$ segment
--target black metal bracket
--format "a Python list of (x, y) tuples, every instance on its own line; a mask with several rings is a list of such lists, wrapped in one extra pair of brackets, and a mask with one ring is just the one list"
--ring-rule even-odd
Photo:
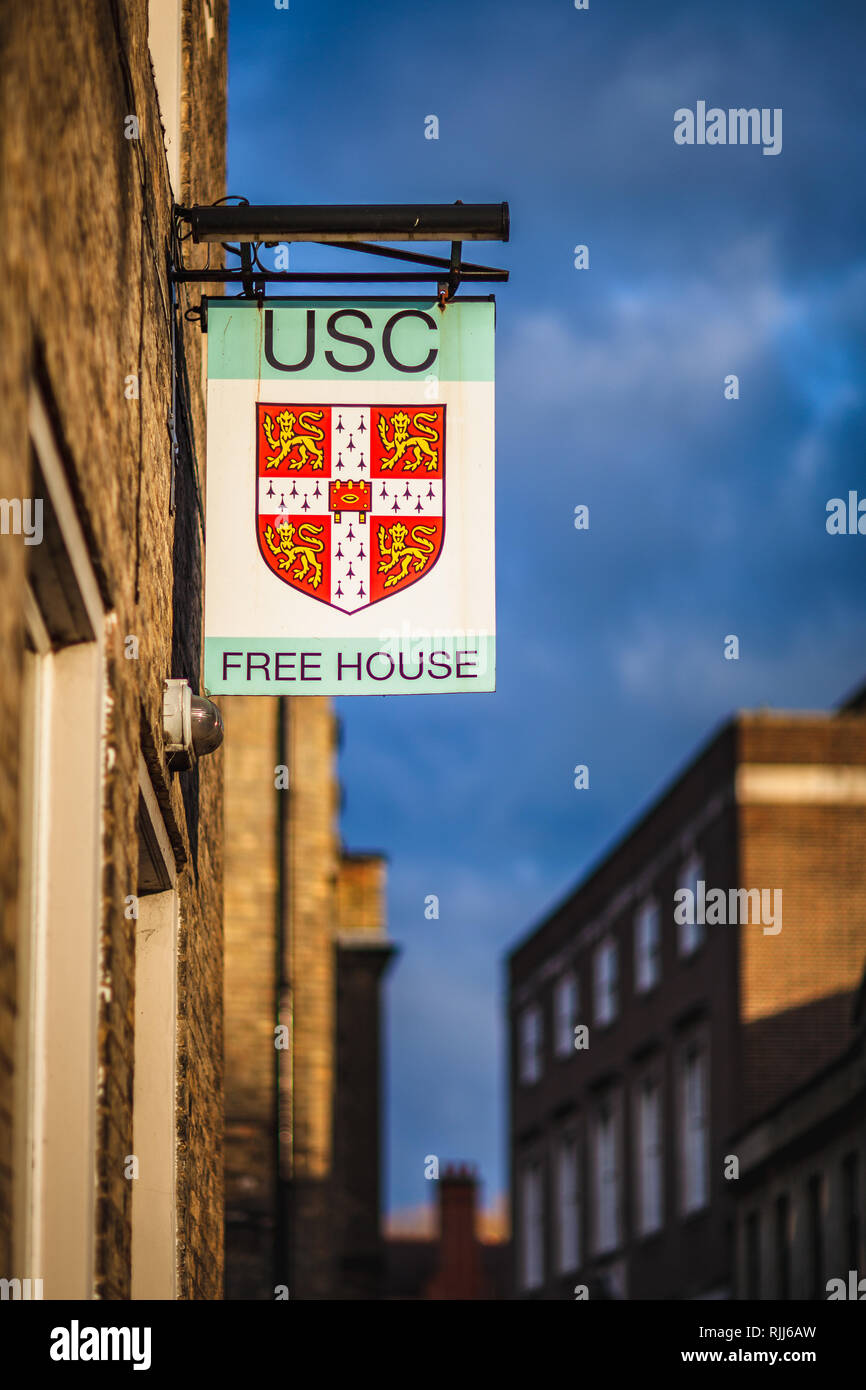
[[(172, 283), (216, 283), (241, 285), (245, 297), (264, 298), (266, 284), (332, 284), (435, 283), (441, 308), (455, 296), (462, 282), (507, 282), (509, 271), (462, 261), (462, 240), (509, 240), (508, 204), (481, 205), (347, 206), (252, 207), (245, 202), (229, 207), (224, 201), (208, 206), (174, 207), (176, 256), (170, 272)], [(417, 270), (396, 272), (297, 272), (267, 270), (258, 259), (259, 248), (303, 240), (412, 264)], [(189, 269), (182, 264), (182, 242), (191, 238), (197, 243), (217, 241), (240, 260), (240, 266), (232, 269), (210, 268)], [(368, 238), (396, 241), (451, 240), (449, 259), (369, 243)], [(180, 235), (181, 223), (190, 227), (185, 237)]]

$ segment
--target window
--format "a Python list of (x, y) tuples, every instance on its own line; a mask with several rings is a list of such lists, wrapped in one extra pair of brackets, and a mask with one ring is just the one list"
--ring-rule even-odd
[(542, 1072), (542, 1014), (539, 1006), (533, 1005), (526, 1008), (519, 1017), (519, 1043), (520, 1079), (523, 1084), (532, 1084), (540, 1079)]
[(16, 1028), (13, 1262), (22, 1277), (43, 1278), (49, 1298), (77, 1300), (92, 1298), (94, 1267), (98, 1020), (97, 969), (101, 890), (102, 737), (104, 706), (104, 611), (85, 536), (43, 399), (35, 388), (30, 403), (32, 494), (43, 501), (44, 543), (28, 548), (23, 620), (26, 638), (21, 709), (21, 882), (19, 951), (17, 957), (19, 1010)]
[(860, 1269), (860, 1220), (858, 1154), (855, 1150), (844, 1157), (842, 1168), (843, 1186), (843, 1237), (848, 1269)]
[(594, 958), (594, 987), (595, 1023), (602, 1025), (610, 1024), (616, 1017), (618, 1012), (618, 961), (617, 944), (613, 938), (608, 938), (597, 947)]
[(809, 1178), (807, 1189), (807, 1226), (810, 1293), (810, 1299), (823, 1299), (826, 1295), (824, 1279), (823, 1184), (823, 1176), (814, 1175)]
[(702, 860), (693, 853), (684, 865), (680, 875), (680, 888), (689, 890), (692, 895), (692, 910), (688, 915), (693, 919), (679, 924), (679, 948), (681, 956), (689, 956), (699, 948), (704, 939), (704, 924), (697, 921), (698, 884), (703, 876)]
[(164, 132), (164, 141), (171, 185), (176, 198), (180, 199), (180, 140), (181, 118), (182, 54), (181, 46), (182, 10), (181, 0), (148, 0), (148, 39), (154, 74), (159, 110)]
[(708, 1197), (708, 1109), (706, 1063), (705, 1055), (697, 1048), (692, 1047), (685, 1056), (682, 1074), (681, 1130), (682, 1174), (682, 1205), (685, 1215), (706, 1207)]
[(179, 914), (175, 861), (160, 809), (143, 757), (139, 753), (138, 878), (138, 917), (136, 923), (133, 1118), (136, 1155), (141, 1175), (132, 1185), (131, 1297), (135, 1300), (176, 1299), (177, 1243), (176, 1218), (176, 1142), (175, 1095), (176, 1091), (177, 953)]
[(635, 990), (639, 993), (649, 990), (659, 981), (661, 974), (661, 948), (660, 915), (658, 904), (654, 901), (649, 901), (640, 908), (635, 921)]
[(775, 1237), (778, 1298), (788, 1301), (791, 1297), (791, 1259), (790, 1236), (790, 1207), (788, 1195), (783, 1194), (777, 1197), (775, 1205)]
[(558, 979), (554, 992), (555, 1053), (559, 1057), (571, 1056), (574, 1050), (574, 1027), (577, 1021), (578, 1003), (578, 991), (576, 977), (572, 972)]
[(659, 1083), (647, 1078), (641, 1085), (638, 1095), (636, 1124), (638, 1161), (637, 1170), (637, 1196), (638, 1230), (641, 1235), (649, 1235), (661, 1229), (663, 1222), (662, 1184), (663, 1180), (662, 1157), (661, 1094)]
[(620, 1180), (618, 1161), (615, 1111), (611, 1104), (607, 1101), (599, 1107), (594, 1128), (594, 1203), (596, 1216), (595, 1249), (597, 1255), (608, 1253), (617, 1247), (618, 1241), (619, 1186)]
[(215, 29), (214, 0), (204, 0), (204, 11), (206, 36), (209, 53), (211, 48), (215, 34)]
[(556, 1207), (557, 1263), (559, 1273), (567, 1274), (580, 1266), (580, 1200), (578, 1143), (575, 1136), (562, 1138), (558, 1147), (556, 1173)]
[(752, 1212), (747, 1216), (745, 1225), (746, 1287), (746, 1298), (752, 1300), (760, 1299), (760, 1216), (758, 1212)]
[(521, 1187), (521, 1280), (523, 1288), (528, 1291), (541, 1287), (544, 1281), (543, 1190), (543, 1175), (541, 1165), (535, 1162), (524, 1169)]

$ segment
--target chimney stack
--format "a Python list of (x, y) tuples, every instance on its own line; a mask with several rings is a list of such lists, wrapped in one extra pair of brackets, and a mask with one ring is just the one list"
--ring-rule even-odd
[(439, 1269), (429, 1284), (427, 1297), (432, 1300), (478, 1300), (486, 1297), (486, 1283), (481, 1264), (481, 1250), (476, 1234), (476, 1198), (478, 1183), (476, 1170), (465, 1163), (447, 1166), (439, 1182), (440, 1213)]

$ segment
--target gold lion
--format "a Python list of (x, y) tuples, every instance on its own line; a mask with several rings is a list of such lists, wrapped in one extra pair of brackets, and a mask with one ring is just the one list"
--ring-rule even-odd
[(406, 579), (410, 568), (419, 573), (425, 568), (435, 550), (435, 544), (424, 537), (436, 535), (436, 528), (420, 525), (413, 526), (411, 533), (411, 545), (406, 544), (408, 529), (403, 523), (394, 523), (388, 533), (383, 525), (378, 528), (379, 549), (384, 558), (378, 566), (378, 573), (387, 573), (399, 565), (399, 572), (391, 575), (385, 581), (384, 588), (393, 586)]
[(413, 424), (415, 430), (420, 429), (420, 434), (409, 435), (409, 415), (403, 411), (398, 411), (392, 416), (393, 435), (389, 439), (386, 420), (380, 415), (378, 422), (378, 430), (383, 446), (392, 451), (391, 456), (382, 458), (381, 462), (383, 469), (390, 469), (414, 448), (415, 459), (404, 464), (406, 471), (414, 471), (423, 462), (429, 471), (438, 468), (438, 456), (430, 441), (437, 444), (440, 437), (437, 429), (430, 429), (419, 422), (426, 421), (435, 426), (437, 415), (431, 412), (416, 412)]
[(279, 557), (278, 569), (288, 571), (300, 555), (300, 563), (292, 573), (297, 580), (304, 581), (312, 569), (313, 575), (306, 581), (315, 589), (322, 582), (322, 566), (315, 556), (324, 550), (324, 542), (319, 538), (324, 526), (314, 526), (310, 523), (302, 524), (297, 528), (298, 541), (294, 541), (295, 527), (291, 522), (278, 524), (276, 538), (271, 524), (267, 526), (264, 534), (267, 545), (273, 554)]
[[(323, 419), (323, 411), (300, 411), (296, 417), (295, 412), (281, 411), (276, 416), (276, 422), (279, 427), (279, 435), (274, 434), (271, 418), (266, 414), (263, 420), (263, 428), (269, 444), (277, 452), (271, 457), (266, 458), (266, 467), (271, 468), (277, 467), (284, 459), (288, 459), (289, 469), (299, 470), (306, 464), (308, 455), (312, 458), (312, 469), (321, 469), (325, 460), (319, 444), (324, 438), (324, 432), (311, 422)], [(294, 460), (287, 458), (296, 446), (300, 457)], [(295, 433), (295, 419), (306, 433)]]

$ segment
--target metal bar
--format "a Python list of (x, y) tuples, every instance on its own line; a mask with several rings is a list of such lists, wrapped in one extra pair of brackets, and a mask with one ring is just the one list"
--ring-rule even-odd
[(331, 243), (382, 240), (386, 241), (479, 240), (507, 241), (509, 237), (509, 211), (507, 203), (485, 204), (458, 204), (418, 205), (299, 205), (295, 206), (203, 205), (176, 208), (176, 216), (189, 224), (195, 242), (252, 241), (309, 241)]
[[(333, 242), (319, 244), (330, 245), (338, 249), (349, 251), (363, 252), (381, 257), (398, 259), (416, 264), (445, 269), (451, 269), (451, 259), (410, 252), (395, 248), (371, 245), (359, 242)], [(484, 270), (488, 268), (474, 263), (462, 262), (464, 270)]]
[[(361, 272), (355, 273), (317, 273), (273, 272), (262, 273), (254, 271), (255, 283), (386, 283), (441, 282), (442, 274)], [(206, 283), (244, 284), (247, 277), (241, 271), (213, 270), (174, 270), (170, 276), (175, 283)], [(460, 272), (460, 278), (468, 282), (486, 281), (505, 282), (509, 279), (509, 271), (493, 268)]]
[(460, 285), (462, 266), (461, 267), (462, 243), (458, 241), (452, 241), (451, 253), (447, 286), (447, 298), (452, 299)]
[(251, 297), (255, 294), (252, 276), (252, 252), (249, 243), (245, 243), (240, 245), (241, 273), (243, 286), (246, 294)]

